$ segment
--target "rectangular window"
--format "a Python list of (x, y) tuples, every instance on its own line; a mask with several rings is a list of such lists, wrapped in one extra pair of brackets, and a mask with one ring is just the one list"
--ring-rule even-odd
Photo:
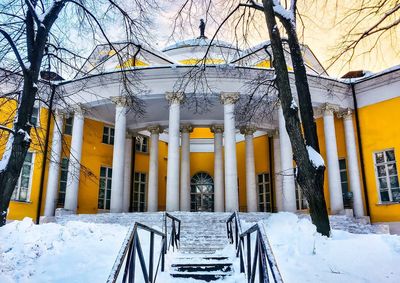
[(39, 116), (40, 108), (38, 106), (34, 106), (31, 117), (30, 121), (33, 126), (39, 126)]
[(257, 179), (258, 195), (258, 199), (259, 211), (262, 212), (272, 212), (271, 197), (270, 177), (269, 173), (258, 174)]
[(132, 199), (133, 211), (138, 212), (143, 212), (146, 210), (145, 199), (147, 182), (147, 178), (146, 173), (135, 172), (134, 175), (134, 186)]
[(13, 192), (11, 199), (15, 201), (29, 201), (30, 190), (33, 165), (33, 153), (31, 152), (27, 152), (22, 168), (17, 184)]
[(394, 150), (390, 149), (374, 153), (375, 165), (377, 181), (378, 186), (378, 190), (380, 194), (380, 198), (381, 202), (400, 202), (400, 191), (398, 177), (397, 169)]
[(112, 177), (112, 168), (108, 167), (101, 167), (100, 170), (99, 194), (98, 201), (98, 208), (100, 209), (109, 210), (110, 208), (111, 189)]
[(113, 145), (114, 143), (114, 135), (115, 131), (114, 128), (108, 126), (104, 126), (103, 131), (103, 136), (102, 141), (103, 143)]
[(64, 134), (68, 135), (72, 135), (73, 123), (73, 116), (71, 113), (69, 117), (65, 119), (64, 132)]
[(343, 195), (347, 194), (348, 190), (348, 181), (347, 174), (346, 159), (339, 159), (339, 166), (340, 172), (341, 186)]
[(135, 140), (135, 147), (137, 152), (149, 153), (148, 152), (148, 137), (144, 136), (137, 136)]
[(339, 159), (339, 165), (341, 184), (343, 200), (345, 208), (351, 208), (351, 204), (352, 196), (350, 191), (349, 193), (348, 181), (347, 168), (346, 163), (346, 159), (342, 158), (344, 159)]
[(296, 180), (295, 182), (296, 202), (296, 209), (299, 210), (304, 210), (308, 208), (308, 204), (300, 186), (297, 182)]
[(63, 207), (65, 202), (65, 196), (67, 183), (68, 171), (69, 159), (67, 158), (62, 158), (61, 162), (60, 179), (59, 187), (58, 202), (57, 201), (58, 206), (59, 206)]

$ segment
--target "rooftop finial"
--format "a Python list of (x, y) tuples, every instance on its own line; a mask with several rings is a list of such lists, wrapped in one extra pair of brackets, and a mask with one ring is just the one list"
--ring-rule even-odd
[(200, 30), (200, 34), (199, 38), (208, 38), (205, 35), (205, 23), (203, 19), (200, 19), (200, 24), (199, 28)]

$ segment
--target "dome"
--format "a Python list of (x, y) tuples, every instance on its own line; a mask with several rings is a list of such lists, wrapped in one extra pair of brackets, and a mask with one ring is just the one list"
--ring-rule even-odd
[(230, 44), (226, 42), (218, 40), (212, 40), (205, 37), (200, 37), (191, 39), (180, 41), (172, 45), (167, 46), (162, 50), (164, 54), (169, 56), (181, 64), (186, 65), (193, 65), (204, 59), (206, 54), (206, 64), (224, 64), (229, 63), (236, 57), (241, 54), (241, 50)]
[[(199, 37), (197, 38), (196, 38), (180, 41), (174, 44), (170, 45), (166, 47), (161, 51), (166, 52), (167, 52), (174, 49), (190, 47), (208, 47), (212, 40), (205, 37)], [(211, 46), (216, 47), (232, 49), (237, 50), (233, 45), (228, 43), (224, 41), (217, 40), (213, 40)]]

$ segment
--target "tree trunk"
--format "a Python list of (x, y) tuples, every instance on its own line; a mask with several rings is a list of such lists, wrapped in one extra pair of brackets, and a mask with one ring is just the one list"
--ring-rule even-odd
[[(285, 19), (281, 19), (287, 33), (290, 51), (295, 78), (295, 82), (299, 103), (299, 105), (306, 145), (313, 147), (319, 154), (320, 152), (317, 131), (313, 110), (307, 75), (301, 50), (294, 24), (290, 21)], [(314, 168), (314, 182), (309, 183), (308, 180), (313, 180), (309, 174), (303, 170), (299, 170), (297, 181), (299, 182), (300, 186), (304, 193), (309, 204), (311, 217), (314, 223), (319, 223), (325, 230), (329, 231), (329, 220), (325, 200), (323, 187), (324, 179), (324, 170), (319, 170)]]
[[(317, 231), (324, 235), (329, 236), (330, 232), (330, 226), (325, 201), (323, 194), (323, 177), (324, 167), (315, 168), (310, 161), (304, 138), (303, 137), (297, 107), (291, 108), (293, 97), (291, 91), (289, 78), (280, 35), (277, 25), (273, 8), (273, 4), (271, 0), (263, 0), (264, 11), (273, 53), (274, 57), (274, 64), (276, 75), (276, 81), (279, 92), (279, 97), (282, 107), (286, 125), (286, 129), (290, 139), (295, 160), (298, 166), (298, 180), (303, 189), (309, 203), (312, 222), (317, 226)], [(308, 108), (313, 106), (310, 99)], [(303, 124), (305, 128), (309, 125)]]
[(16, 186), (23, 164), (25, 157), (30, 145), (30, 139), (27, 138), (30, 133), (31, 127), (29, 122), (32, 114), (35, 98), (37, 91), (37, 87), (34, 87), (33, 73), (29, 71), (24, 76), (24, 85), (18, 106), (17, 115), (14, 120), (14, 128), (13, 126), (14, 135), (11, 150), (11, 154), (8, 163), (2, 172), (0, 172), (0, 227), (6, 224), (7, 211), (8, 209), (12, 194)]

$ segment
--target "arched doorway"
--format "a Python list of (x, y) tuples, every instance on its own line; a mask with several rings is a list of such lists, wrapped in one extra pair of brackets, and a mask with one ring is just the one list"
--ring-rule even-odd
[(213, 178), (208, 174), (204, 172), (199, 172), (194, 175), (191, 179), (191, 211), (207, 211), (212, 212), (214, 209), (214, 187)]

